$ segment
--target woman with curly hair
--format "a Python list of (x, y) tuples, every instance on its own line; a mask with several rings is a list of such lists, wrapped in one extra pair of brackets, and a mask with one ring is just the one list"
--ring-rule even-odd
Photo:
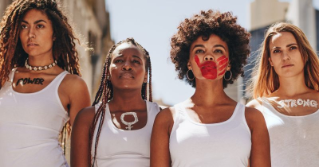
[(270, 167), (269, 142), (267, 129), (262, 115), (258, 110), (251, 108), (247, 108), (243, 105), (236, 102), (226, 95), (224, 89), (227, 85), (232, 83), (239, 75), (243, 73), (243, 66), (250, 52), (249, 47), (249, 39), (250, 35), (246, 30), (236, 23), (237, 18), (228, 12), (224, 13), (217, 11), (208, 10), (183, 21), (178, 28), (178, 32), (171, 38), (171, 59), (174, 64), (180, 79), (185, 79), (191, 86), (195, 87), (195, 91), (194, 95), (185, 101), (163, 111), (158, 114), (154, 124), (151, 142), (151, 167), (209, 167), (213, 166), (224, 167), (246, 167), (250, 164), (251, 167)]
[(150, 167), (150, 140), (153, 124), (155, 117), (159, 111), (159, 106), (152, 102), (151, 77), (151, 62), (148, 52), (131, 37), (118, 43), (111, 48), (105, 62), (100, 86), (92, 106), (81, 110), (76, 118), (72, 132), (71, 161), (71, 165), (77, 167), (101, 166), (114, 167), (120, 167), (124, 166), (135, 167)]
[(74, 33), (66, 17), (59, 8), (55, 0), (15, 0), (7, 9), (1, 23), (0, 34), (0, 167), (19, 167), (23, 166), (34, 167), (47, 167), (68, 166), (64, 157), (62, 148), (60, 147), (58, 139), (61, 131), (65, 124), (72, 124), (79, 110), (90, 105), (89, 93), (85, 82), (79, 77), (80, 73), (79, 69), (78, 56), (75, 46), (75, 38)]
[(261, 51), (257, 60), (259, 61), (255, 67), (253, 82), (251, 86), (252, 90), (252, 94), (255, 100), (251, 101), (248, 105), (259, 109), (264, 115), (269, 132), (271, 151), (271, 163), (273, 167), (284, 167), (282, 166), (297, 167), (304, 166), (311, 167), (315, 167), (319, 166), (319, 131), (318, 127), (319, 111), (318, 103), (319, 99), (319, 60), (317, 55), (310, 45), (305, 35), (300, 28), (288, 23), (278, 23), (271, 26), (265, 35), (264, 41), (261, 47)]

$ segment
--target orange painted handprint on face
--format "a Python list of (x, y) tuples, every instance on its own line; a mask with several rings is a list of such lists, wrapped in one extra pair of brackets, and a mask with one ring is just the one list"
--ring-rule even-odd
[(195, 55), (195, 61), (198, 66), (200, 69), (203, 77), (204, 77), (207, 79), (216, 79), (218, 75), (219, 76), (222, 75), (225, 73), (228, 62), (228, 58), (224, 55), (218, 58), (217, 60), (217, 64), (211, 59), (206, 60), (202, 63), (200, 63), (200, 61), (197, 55)]

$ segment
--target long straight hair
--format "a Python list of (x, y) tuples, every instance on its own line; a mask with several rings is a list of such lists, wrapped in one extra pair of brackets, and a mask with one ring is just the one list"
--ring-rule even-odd
[(297, 42), (304, 64), (304, 74), (305, 78), (304, 82), (308, 88), (319, 91), (319, 60), (317, 55), (311, 46), (305, 35), (300, 28), (292, 24), (286, 23), (280, 22), (282, 23), (277, 23), (271, 26), (267, 31), (265, 35), (265, 38), (262, 44), (257, 58), (257, 62), (254, 68), (252, 82), (249, 88), (252, 93), (254, 99), (261, 97), (269, 95), (278, 89), (280, 85), (279, 78), (277, 74), (273, 68), (270, 64), (269, 60), (270, 56), (269, 42), (273, 36), (281, 32), (290, 32), (295, 38)]

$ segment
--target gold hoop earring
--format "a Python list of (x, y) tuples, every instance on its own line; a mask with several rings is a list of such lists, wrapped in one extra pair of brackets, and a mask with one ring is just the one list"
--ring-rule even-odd
[[(226, 81), (230, 81), (232, 78), (232, 72), (230, 70), (228, 71), (227, 70), (224, 76), (224, 78)], [(227, 72), (231, 72), (230, 73), (230, 77), (228, 78), (225, 77)]]
[(189, 76), (189, 71), (192, 71), (189, 69), (186, 74), (187, 79), (191, 81), (194, 80), (195, 77), (193, 77), (192, 80)]

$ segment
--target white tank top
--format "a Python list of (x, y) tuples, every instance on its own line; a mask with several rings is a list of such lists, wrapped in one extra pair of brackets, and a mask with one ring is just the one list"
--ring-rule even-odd
[(4, 85), (0, 91), (0, 167), (64, 167), (68, 166), (65, 159), (61, 146), (59, 145), (58, 138), (60, 131), (69, 118), (58, 96), (58, 88), (60, 84), (67, 72), (63, 72), (56, 77), (52, 82), (43, 89), (34, 93), (19, 93), (13, 90), (12, 86), (13, 78), (16, 69), (13, 69), (8, 80)]
[(245, 106), (238, 103), (231, 117), (227, 120), (220, 123), (204, 124), (195, 122), (189, 117), (182, 104), (175, 105), (176, 113), (174, 116), (174, 124), (171, 132), (169, 144), (170, 153), (171, 155), (172, 167), (247, 167), (251, 148), (251, 134), (245, 118)]
[[(99, 139), (96, 156), (96, 161), (95, 166), (98, 167), (150, 167), (150, 141), (152, 129), (155, 118), (159, 111), (159, 106), (155, 103), (146, 101), (147, 107), (147, 121), (146, 126), (142, 128), (137, 130), (132, 130), (130, 131), (119, 129), (114, 125), (111, 119), (111, 116), (108, 105), (106, 105), (106, 112)], [(93, 139), (92, 152), (92, 156), (94, 153), (94, 144), (96, 139), (97, 127), (96, 127)], [(96, 112), (101, 103), (100, 103), (95, 106)], [(99, 124), (100, 118), (97, 124)]]
[(319, 109), (314, 113), (308, 115), (302, 116), (289, 116), (279, 113), (269, 102), (266, 98), (259, 98), (262, 102), (262, 106), (256, 108), (263, 113), (266, 122), (270, 137), (271, 155), (271, 161), (272, 167), (319, 167)]

